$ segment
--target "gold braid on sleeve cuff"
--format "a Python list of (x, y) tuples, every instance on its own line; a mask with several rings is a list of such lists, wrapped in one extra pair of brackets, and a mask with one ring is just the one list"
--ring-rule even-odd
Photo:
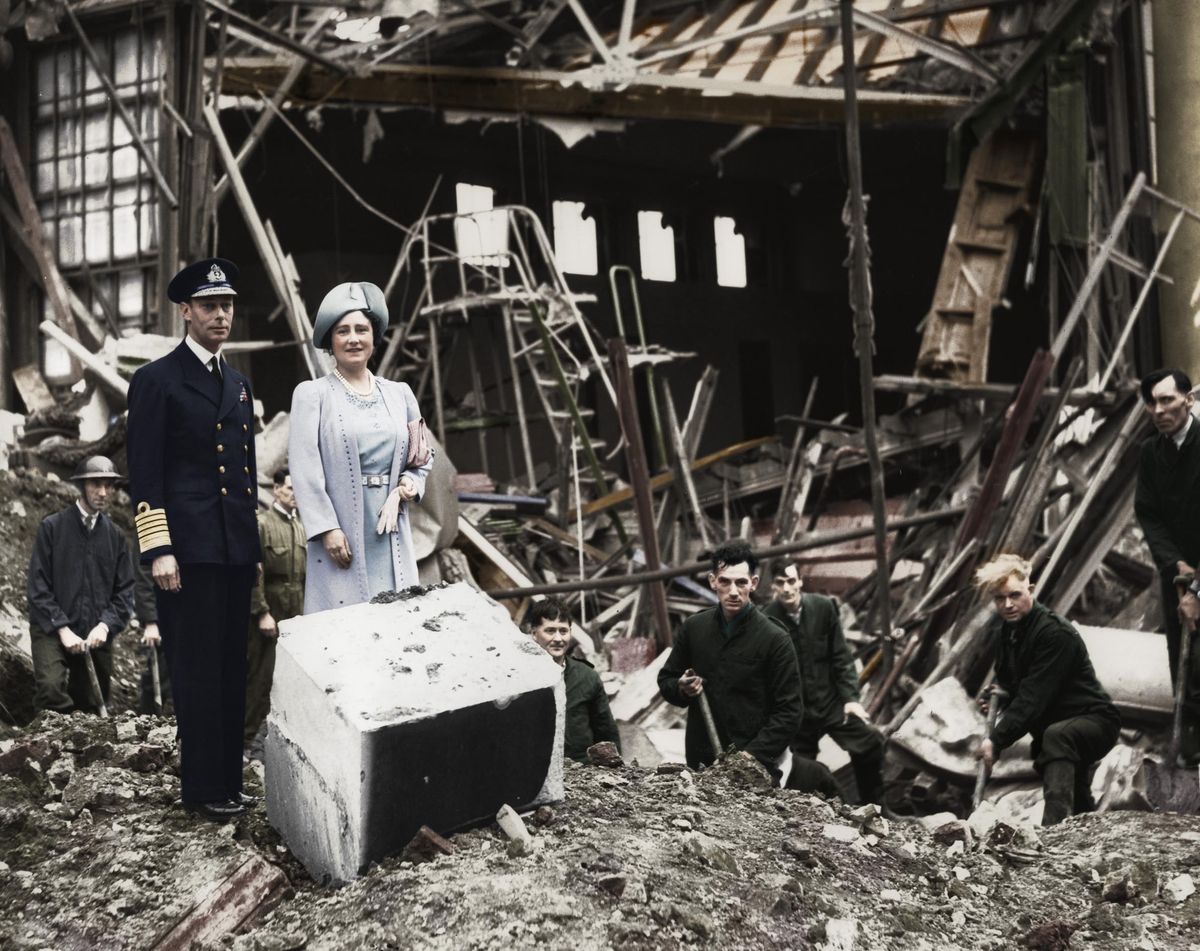
[(136, 509), (135, 520), (138, 537), (139, 550), (144, 552), (163, 547), (168, 547), (172, 545), (168, 527), (165, 509), (151, 509), (147, 502), (139, 502)]

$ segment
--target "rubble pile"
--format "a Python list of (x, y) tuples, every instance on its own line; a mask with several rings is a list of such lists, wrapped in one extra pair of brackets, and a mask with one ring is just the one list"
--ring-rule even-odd
[[(1192, 948), (1200, 918), (1200, 835), (1191, 819), (1170, 814), (1112, 813), (1079, 817), (1049, 830), (993, 822), (888, 821), (872, 806), (850, 808), (806, 794), (772, 789), (736, 758), (708, 771), (693, 772), (678, 765), (602, 767), (567, 763), (565, 800), (527, 815), (520, 844), (494, 823), (446, 837), (421, 833), (404, 857), (384, 860), (347, 888), (331, 889), (315, 883), (267, 825), (261, 809), (228, 826), (197, 824), (178, 807), (177, 761), (171, 721), (126, 715), (111, 720), (45, 715), (20, 738), (0, 743), (0, 948), (149, 947), (189, 925), (201, 948), (277, 949), (572, 947), (576, 949), (710, 947), (734, 948), (985, 949), (1087, 947), (1104, 950)], [(280, 881), (265, 901), (246, 901), (243, 870), (255, 862)], [(245, 920), (214, 912), (218, 905), (237, 905)], [(255, 772), (248, 769), (249, 789), (261, 793)], [(204, 904), (213, 895), (232, 896), (228, 902)]]

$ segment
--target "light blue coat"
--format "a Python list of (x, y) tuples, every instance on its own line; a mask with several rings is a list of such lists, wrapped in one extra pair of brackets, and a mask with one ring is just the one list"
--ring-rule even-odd
[[(352, 430), (347, 424), (346, 414), (353, 410), (343, 386), (332, 373), (317, 380), (301, 382), (293, 393), (290, 421), (288, 462), (298, 509), (308, 536), (304, 614), (368, 601), (373, 593), (369, 592), (363, 533), (363, 492), (359, 449)], [(421, 418), (417, 402), (408, 384), (375, 378), (392, 419), (406, 421), (399, 425), (388, 485), (394, 487), (404, 470), (409, 440), (407, 422)], [(405, 505), (390, 540), (397, 590), (419, 583), (408, 513)], [(329, 557), (319, 536), (339, 527), (347, 537), (352, 557), (350, 568), (340, 569)], [(424, 496), (426, 478), (433, 460), (407, 472), (418, 488), (417, 502)]]

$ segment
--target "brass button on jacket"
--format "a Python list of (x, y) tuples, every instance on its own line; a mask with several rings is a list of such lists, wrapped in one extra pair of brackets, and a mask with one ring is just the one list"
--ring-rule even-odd
[(223, 452), (224, 448), (223, 444), (218, 444), (216, 447), (217, 452), (219, 453)]
[(245, 491), (247, 495), (252, 495), (252, 489), (248, 486)]
[(216, 425), (216, 429), (219, 433), (222, 429), (222, 425), (219, 421)]
[(218, 469), (219, 474), (224, 474), (225, 472), (225, 468), (222, 464)]
[(220, 491), (222, 496), (226, 496), (228, 493), (226, 488), (222, 487)]

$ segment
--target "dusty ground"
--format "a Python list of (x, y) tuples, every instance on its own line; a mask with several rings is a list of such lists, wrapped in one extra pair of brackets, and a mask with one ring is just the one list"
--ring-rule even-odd
[(250, 949), (504, 948), (513, 947), (665, 949), (688, 945), (730, 948), (988, 949), (1011, 948), (1200, 949), (1200, 895), (1177, 902), (1163, 888), (1183, 874), (1200, 879), (1200, 821), (1172, 815), (1117, 813), (1081, 817), (1012, 844), (947, 845), (914, 823), (882, 823), (807, 795), (769, 790), (727, 768), (701, 773), (567, 766), (567, 800), (529, 824), (535, 840), (530, 854), (514, 856), (495, 825), (452, 836), (455, 853), (422, 865), (390, 859), (338, 891), (315, 885), (265, 822), (262, 810), (226, 827), (195, 823), (179, 808), (172, 721), (127, 715), (113, 720), (49, 715), (0, 749), (0, 949), (148, 948), (251, 851), (282, 868), (292, 885), (281, 902), (242, 934), (211, 946)]

